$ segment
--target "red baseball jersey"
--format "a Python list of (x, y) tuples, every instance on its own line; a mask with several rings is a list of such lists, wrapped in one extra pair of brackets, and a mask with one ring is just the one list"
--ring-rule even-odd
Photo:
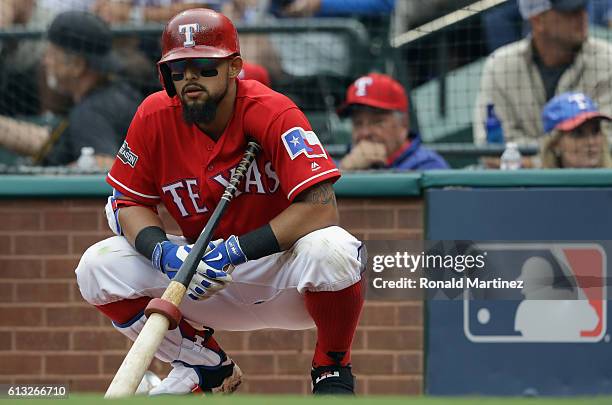
[(143, 101), (133, 119), (126, 138), (107, 177), (107, 182), (120, 192), (145, 205), (153, 206), (163, 203), (188, 239), (195, 240), (204, 227), (219, 201), (223, 191), (244, 153), (248, 137), (258, 141), (263, 150), (248, 170), (235, 198), (228, 207), (216, 232), (215, 238), (227, 238), (230, 234), (241, 235), (267, 223), (285, 209), (300, 192), (324, 180), (337, 180), (341, 174), (311, 128), (307, 119), (294, 103), (286, 97), (253, 80), (237, 80), (237, 94), (233, 116), (219, 139), (215, 142), (195, 125), (187, 125), (183, 120), (181, 103), (177, 96), (170, 98), (162, 91), (152, 94)]

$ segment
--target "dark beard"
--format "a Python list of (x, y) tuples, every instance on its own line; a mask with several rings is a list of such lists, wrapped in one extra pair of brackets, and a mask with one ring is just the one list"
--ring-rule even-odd
[(182, 101), (183, 113), (183, 119), (189, 126), (197, 123), (210, 124), (215, 118), (219, 103), (226, 96), (228, 89), (228, 85), (227, 82), (224, 90), (218, 97), (210, 98), (202, 104), (196, 103), (189, 105), (183, 102)]
[(198, 103), (195, 103), (191, 105), (183, 104), (183, 119), (189, 126), (198, 122), (207, 124), (211, 122), (215, 119), (218, 105), (214, 100), (208, 100), (202, 104)]

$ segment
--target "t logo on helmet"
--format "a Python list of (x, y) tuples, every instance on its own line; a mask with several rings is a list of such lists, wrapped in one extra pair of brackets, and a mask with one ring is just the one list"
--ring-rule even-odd
[(200, 24), (196, 23), (189, 24), (179, 25), (179, 33), (184, 34), (186, 39), (184, 43), (183, 42), (184, 47), (194, 47), (196, 44), (194, 40), (194, 33), (199, 32), (199, 25)]

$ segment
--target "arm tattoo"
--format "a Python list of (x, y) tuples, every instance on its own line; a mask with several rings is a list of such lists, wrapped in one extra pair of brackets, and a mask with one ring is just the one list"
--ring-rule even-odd
[(335, 194), (333, 188), (331, 184), (327, 182), (320, 184), (318, 184), (308, 189), (299, 195), (296, 199), (296, 201), (301, 201), (306, 202), (313, 205), (326, 205), (331, 204), (336, 207), (336, 201)]

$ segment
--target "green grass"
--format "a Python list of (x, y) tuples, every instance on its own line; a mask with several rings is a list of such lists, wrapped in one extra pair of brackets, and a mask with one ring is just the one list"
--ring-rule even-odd
[(47, 400), (35, 399), (20, 399), (16, 400), (0, 399), (0, 404), (10, 403), (21, 404), (31, 403), (36, 404), (48, 403), (52, 401), (59, 404), (77, 404), (81, 405), (98, 404), (130, 404), (130, 405), (155, 403), (159, 404), (172, 402), (172, 405), (185, 404), (244, 405), (295, 405), (310, 404), (321, 405), (325, 404), (344, 405), (354, 404), (363, 405), (367, 404), (384, 405), (470, 405), (474, 404), (482, 405), (612, 405), (612, 397), (534, 398), (501, 398), (479, 397), (403, 397), (369, 396), (350, 398), (341, 398), (294, 396), (271, 396), (237, 395), (225, 397), (220, 396), (205, 398), (195, 396), (185, 397), (158, 397), (154, 398), (142, 397), (108, 401), (103, 399), (101, 395), (74, 394), (68, 399)]

